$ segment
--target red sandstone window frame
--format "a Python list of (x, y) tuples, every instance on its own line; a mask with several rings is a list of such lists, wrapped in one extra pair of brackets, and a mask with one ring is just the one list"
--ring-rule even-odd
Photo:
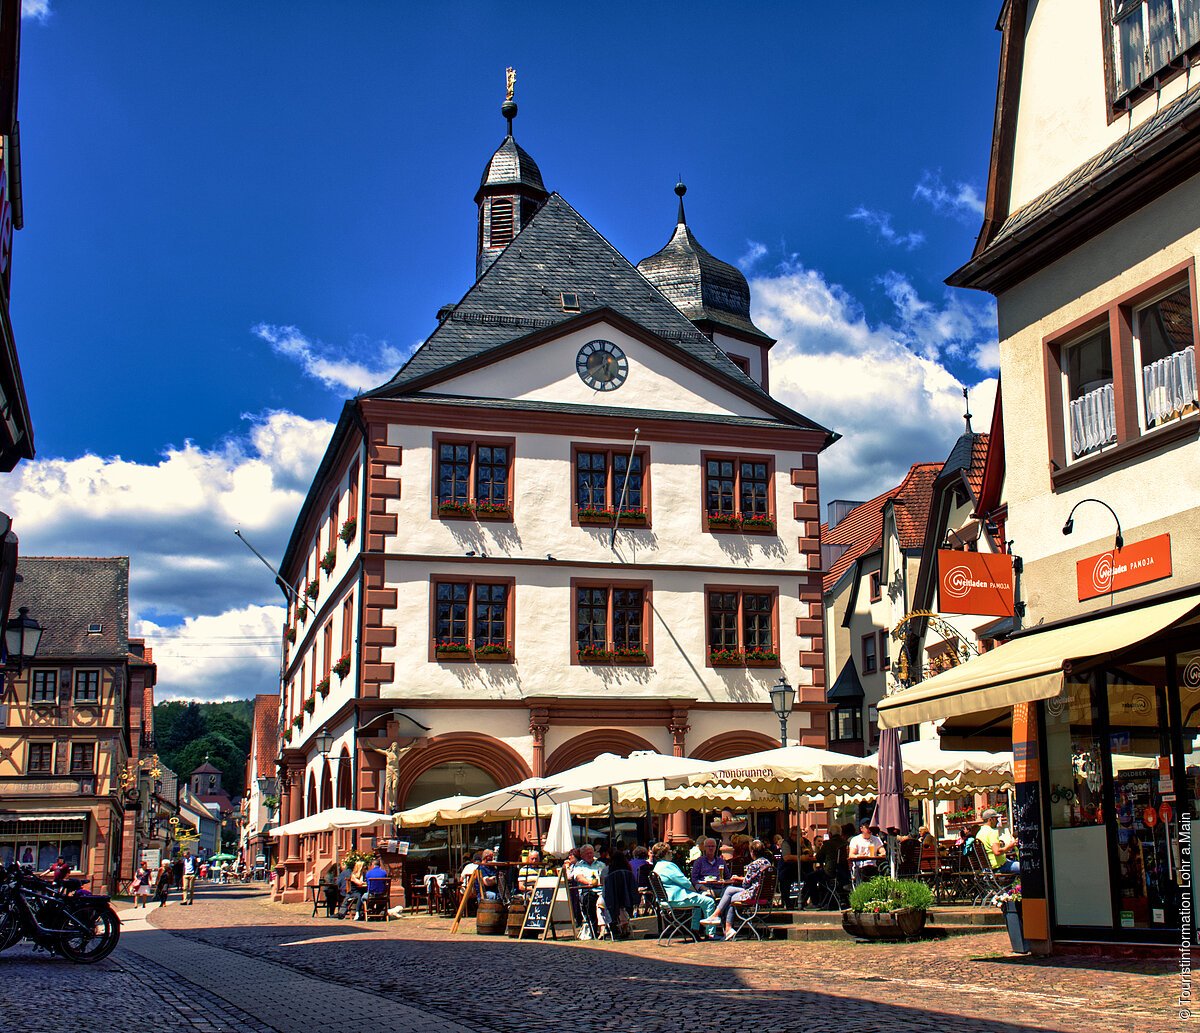
[[(1194, 259), (1188, 259), (1149, 279), (1043, 338), (1045, 406), (1049, 447), (1049, 466), (1052, 491), (1057, 493), (1089, 477), (1137, 457), (1163, 448), (1188, 437), (1195, 437), (1200, 429), (1200, 412), (1193, 412), (1149, 430), (1141, 430), (1137, 383), (1141, 375), (1133, 349), (1133, 312), (1174, 286), (1187, 285), (1191, 308), (1193, 341), (1200, 352), (1200, 315), (1197, 311), (1197, 285)], [(1108, 329), (1112, 363), (1116, 442), (1078, 459), (1069, 459), (1066, 413), (1063, 396), (1064, 370), (1063, 353), (1100, 329)]]
[[(704, 533), (777, 535), (778, 519), (776, 504), (776, 455), (772, 453), (701, 451), (700, 461), (701, 489), (700, 495), (701, 523)], [(708, 495), (708, 461), (732, 461), (734, 465), (734, 513), (739, 519), (744, 516), (741, 506), (742, 472), (741, 467), (743, 463), (765, 463), (767, 467), (767, 492), (768, 518), (773, 524), (770, 528), (710, 526), (710, 515), (707, 503)]]
[(328, 679), (331, 674), (333, 645), (333, 620), (331, 615), (324, 624), (322, 635), (322, 666), (323, 678)]
[[(515, 438), (485, 436), (470, 434), (450, 434), (434, 433), (431, 457), (431, 517), (437, 520), (484, 520), (512, 523), (514, 518)], [(507, 447), (507, 514), (482, 514), (478, 512), (476, 495), (478, 463), (478, 449), (482, 447)], [(442, 503), (439, 491), (440, 456), (441, 446), (448, 445), (469, 445), (468, 490), (468, 509), (457, 513), (441, 512)]]
[[(653, 640), (653, 582), (649, 580), (590, 578), (570, 578), (570, 662), (572, 666), (608, 666), (612, 665), (646, 667), (654, 666)], [(578, 589), (604, 589), (608, 592), (606, 603), (607, 610), (605, 640), (607, 649), (611, 653), (614, 647), (613, 602), (614, 591), (625, 590), (642, 591), (642, 648), (646, 655), (645, 660), (635, 659), (619, 659), (615, 656), (580, 659), (579, 652), (577, 593)]]
[(342, 655), (347, 655), (351, 652), (353, 643), (354, 603), (354, 596), (352, 591), (346, 597), (342, 605), (342, 634), (341, 639)]
[[(632, 443), (620, 444), (608, 444), (589, 442), (572, 442), (570, 455), (571, 517), (572, 526), (580, 526), (579, 513), (578, 470), (577, 465), (579, 453), (606, 453), (606, 507), (615, 510), (621, 501), (616, 490), (616, 475), (614, 469), (614, 456), (621, 455), (628, 459)], [(632, 525), (620, 524), (627, 527), (648, 528), (652, 527), (651, 496), (651, 451), (649, 447), (640, 445), (632, 449), (633, 454), (642, 461), (642, 509), (645, 515), (645, 522)]]
[[(722, 667), (747, 667), (744, 600), (746, 595), (768, 595), (771, 600), (771, 625), (772, 651), (781, 657), (774, 667), (782, 664), (779, 623), (779, 588), (775, 584), (771, 586), (739, 584), (732, 585), (720, 584), (704, 584), (703, 597), (705, 628), (704, 646), (705, 666), (709, 668)], [(737, 595), (736, 621), (738, 652), (743, 658), (739, 661), (713, 663), (712, 627), (712, 596), (718, 593), (732, 593)]]
[[(359, 486), (361, 466), (359, 460), (355, 459), (350, 466), (347, 479), (347, 496), (348, 500), (347, 513), (347, 520), (355, 521), (355, 535), (357, 535), (357, 526), (359, 518)], [(351, 541), (355, 540), (352, 535)]]
[[(509, 656), (493, 658), (490, 662), (516, 663), (515, 633), (516, 581), (514, 577), (465, 576), (458, 574), (439, 574), (431, 576), (429, 592), (429, 642), (428, 657), (429, 663), (488, 662), (488, 657), (476, 657), (475, 626), (476, 587), (480, 585), (502, 585), (507, 587), (505, 602), (505, 643)], [(467, 652), (460, 655), (438, 655), (437, 624), (437, 588), (443, 584), (466, 584), (470, 587), (467, 603)]]

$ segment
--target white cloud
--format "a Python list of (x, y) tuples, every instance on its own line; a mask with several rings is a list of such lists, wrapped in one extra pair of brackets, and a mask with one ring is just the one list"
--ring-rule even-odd
[[(157, 461), (144, 463), (90, 454), (73, 459), (39, 459), (23, 463), (0, 483), (0, 507), (14, 515), (22, 555), (130, 555), (132, 618), (154, 618), (156, 627), (182, 617), (185, 629), (213, 620), (222, 628), (259, 630), (268, 624), (275, 639), (274, 658), (231, 665), (216, 657), (273, 652), (254, 643), (211, 643), (211, 664), (195, 660), (183, 666), (164, 649), (158, 677), (164, 694), (177, 693), (179, 683), (195, 688), (195, 695), (243, 697), (273, 688), (278, 662), (278, 637), (282, 613), (272, 575), (231, 533), (238, 527), (273, 563), (279, 559), (333, 426), (283, 411), (248, 418), (249, 432), (205, 450), (190, 442), (167, 449)], [(237, 671), (254, 682), (234, 683), (226, 671)]]
[(957, 182), (949, 186), (943, 182), (940, 170), (925, 170), (914, 190), (913, 198), (926, 202), (938, 213), (969, 223), (974, 222), (984, 215), (984, 203), (974, 185), (963, 182)]
[(921, 246), (925, 241), (925, 236), (919, 230), (902, 234), (893, 228), (890, 213), (870, 209), (860, 206), (847, 216), (850, 220), (861, 222), (870, 228), (874, 229), (878, 238), (889, 245), (896, 246), (912, 251)]
[(895, 308), (897, 318), (894, 328), (911, 350), (932, 358), (944, 356), (970, 361), (983, 370), (998, 370), (997, 326), (995, 302), (991, 297), (946, 289), (941, 306), (922, 299), (907, 277), (891, 270), (881, 278), (880, 282)]
[(21, 17), (31, 19), (44, 24), (51, 16), (50, 0), (21, 0)]
[(330, 347), (307, 337), (295, 326), (282, 326), (260, 323), (252, 328), (252, 332), (269, 345), (278, 354), (297, 362), (306, 374), (332, 389), (349, 390), (356, 393), (376, 387), (391, 379), (402, 363), (405, 353), (382, 342), (372, 345), (359, 341), (352, 342), (344, 351), (372, 351), (370, 357), (357, 359), (344, 355), (332, 356)]
[(760, 242), (754, 241), (747, 241), (747, 250), (737, 261), (738, 266), (745, 272), (749, 272), (768, 252), (767, 247)]
[[(838, 498), (867, 499), (898, 483), (912, 462), (944, 460), (963, 429), (962, 383), (942, 362), (935, 347), (914, 345), (913, 320), (937, 325), (938, 310), (915, 296), (903, 297), (905, 312), (898, 311), (900, 326), (871, 325), (857, 301), (840, 286), (826, 282), (819, 272), (790, 264), (774, 275), (756, 278), (752, 283), (755, 322), (779, 341), (772, 351), (770, 375), (772, 394), (791, 406), (844, 436), (822, 456), (822, 501)], [(994, 378), (972, 385), (972, 409), (977, 415), (976, 428), (986, 425), (994, 399)]]

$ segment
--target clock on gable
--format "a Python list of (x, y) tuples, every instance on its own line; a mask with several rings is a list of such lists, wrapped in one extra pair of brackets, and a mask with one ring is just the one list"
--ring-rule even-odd
[(615, 390), (624, 383), (628, 375), (628, 361), (622, 350), (615, 344), (605, 340), (598, 339), (586, 343), (579, 351), (576, 362), (577, 373), (584, 382), (594, 390), (603, 391)]

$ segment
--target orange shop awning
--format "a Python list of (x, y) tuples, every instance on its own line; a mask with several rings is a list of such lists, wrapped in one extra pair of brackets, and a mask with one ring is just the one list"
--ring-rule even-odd
[(1071, 624), (1053, 627), (1014, 638), (989, 652), (912, 687), (883, 698), (878, 706), (879, 725), (884, 728), (898, 727), (966, 715), (1054, 697), (1063, 689), (1065, 665), (1125, 650), (1184, 620), (1187, 616), (1200, 609), (1200, 597), (1194, 594), (1184, 598), (1177, 598)]

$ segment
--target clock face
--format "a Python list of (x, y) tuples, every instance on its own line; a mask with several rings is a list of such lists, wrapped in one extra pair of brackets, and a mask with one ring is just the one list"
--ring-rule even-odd
[(601, 340), (594, 340), (584, 345), (578, 353), (576, 363), (578, 375), (593, 390), (608, 391), (617, 389), (624, 383), (628, 375), (628, 361), (622, 350), (612, 342)]

